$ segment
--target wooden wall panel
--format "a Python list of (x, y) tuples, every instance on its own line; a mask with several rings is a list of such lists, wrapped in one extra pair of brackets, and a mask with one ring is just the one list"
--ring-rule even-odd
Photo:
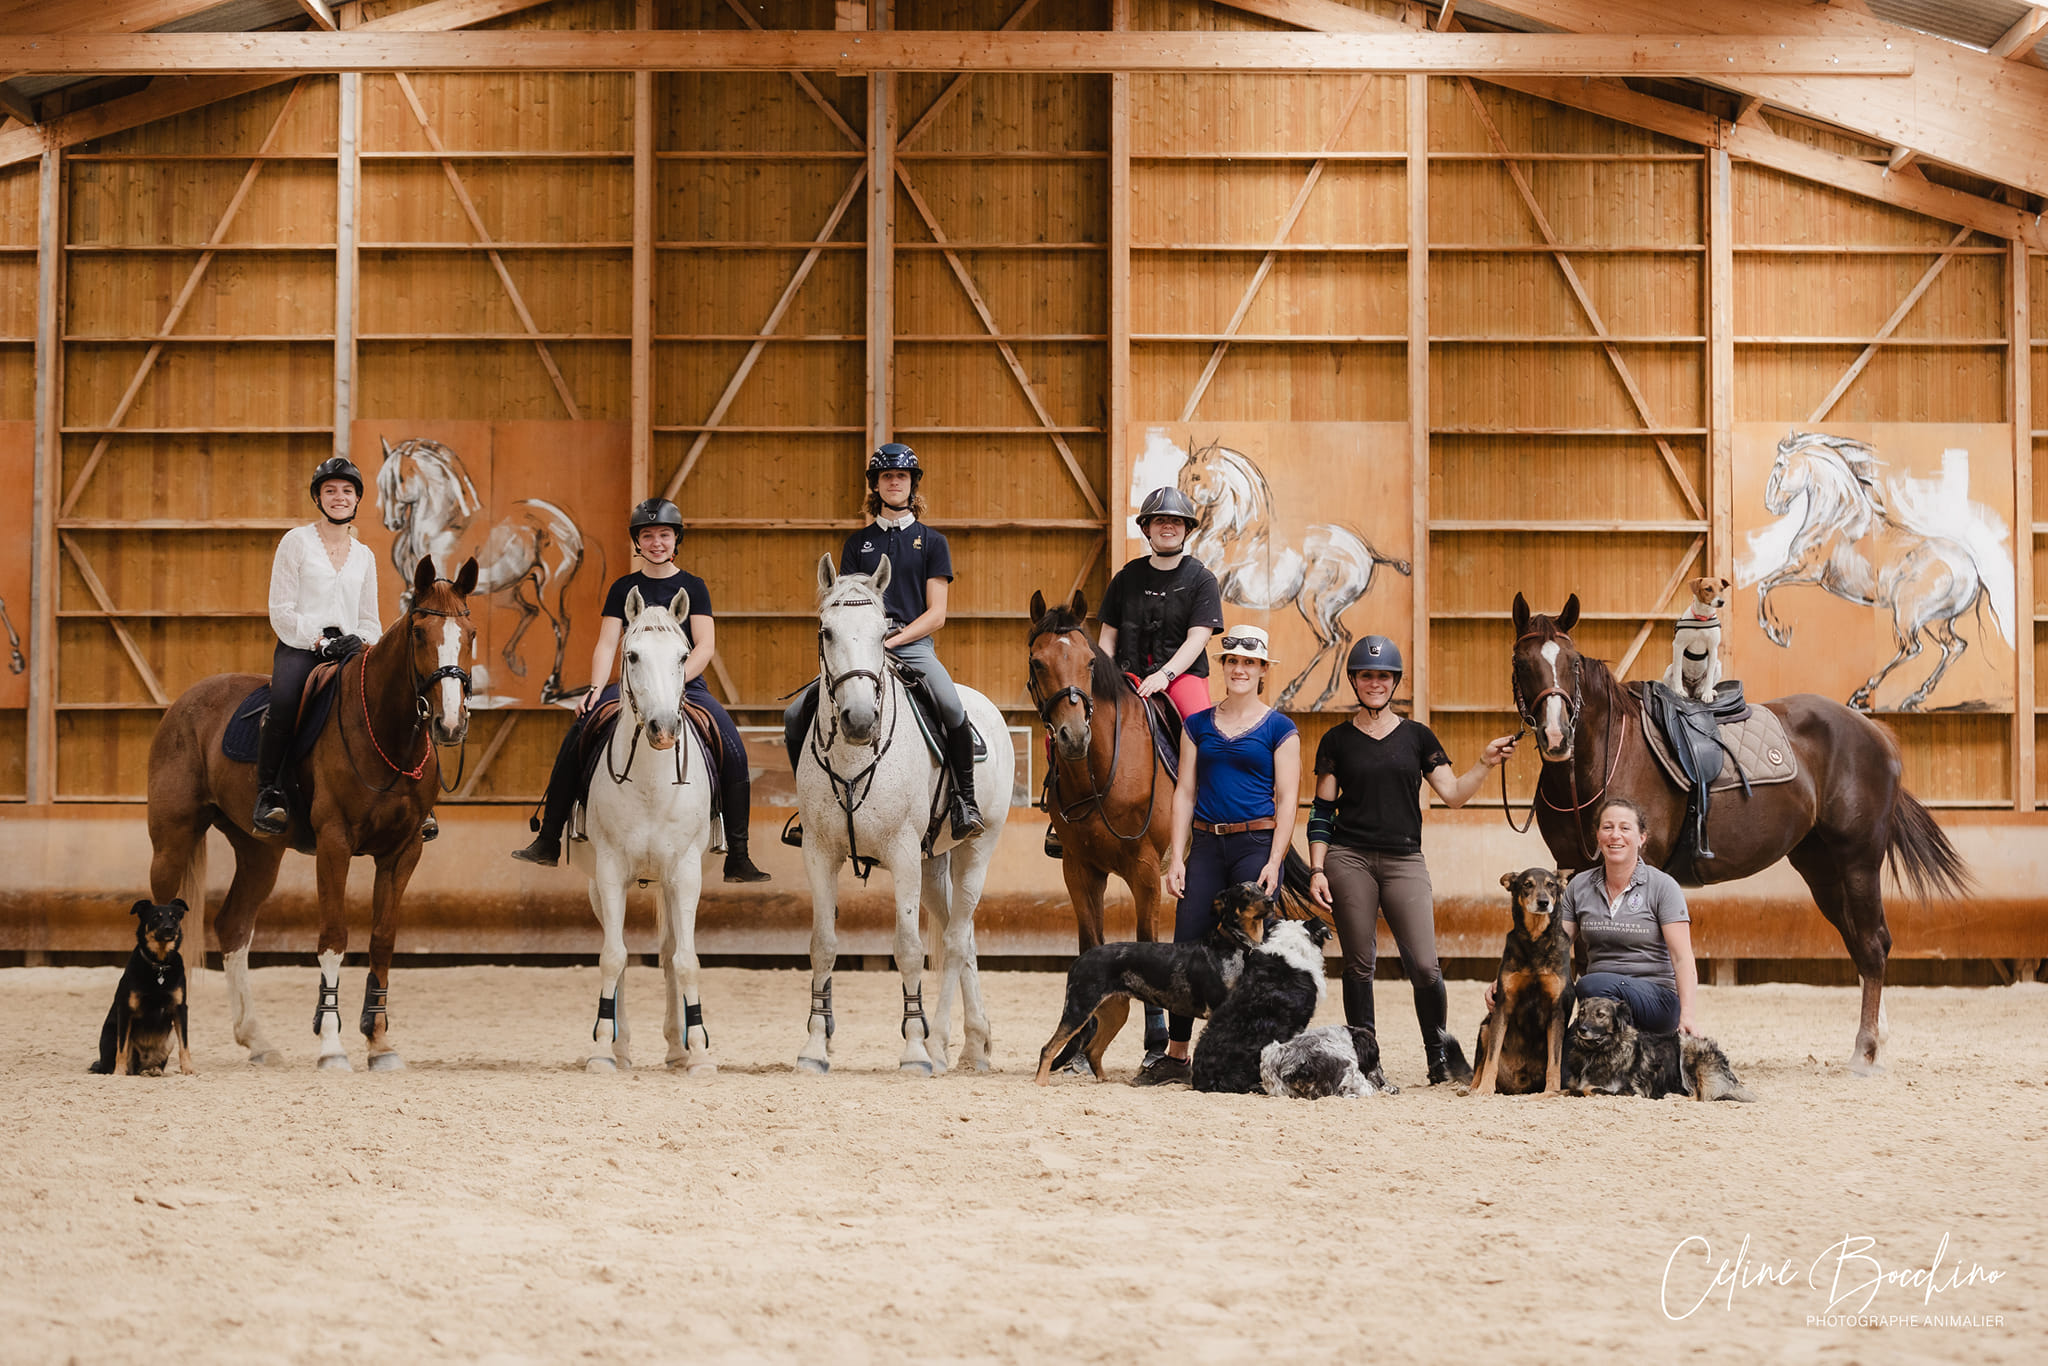
[[(306, 475), (331, 452), (331, 439), (325, 432), (307, 435), (248, 434), (120, 435), (108, 442), (97, 473), (85, 486), (72, 514), (83, 519), (225, 519), (311, 517)], [(173, 533), (79, 533), (80, 537), (108, 535), (108, 549), (137, 537), (135, 587), (160, 586), (166, 608), (176, 605), (181, 591), (200, 595), (189, 599), (194, 610), (220, 610), (227, 602), (200, 607), (213, 580), (183, 582), (183, 567), (204, 563), (199, 547)], [(65, 487), (72, 486), (101, 438), (73, 433), (64, 442)], [(169, 577), (157, 572), (168, 556), (181, 564), (180, 573)], [(271, 537), (265, 532), (261, 573), (266, 584)], [(210, 533), (205, 539), (210, 544), (235, 533)], [(261, 602), (239, 604), (260, 608)]]
[[(655, 306), (665, 334), (755, 335), (805, 254), (802, 248), (750, 251), (660, 252), (655, 279)], [(820, 335), (860, 338), (864, 327), (864, 294), (863, 253), (857, 250), (832, 250), (821, 253), (801, 290), (794, 297), (775, 334), (781, 337)]]
[[(630, 160), (502, 160), (476, 156), (451, 160), (492, 241), (511, 243), (625, 243), (630, 241), (632, 193)], [(360, 234), (363, 243), (471, 243), (477, 238), (439, 159), (383, 160), (373, 154), (387, 149), (366, 141)]]
[(301, 79), (297, 98), (291, 97), (292, 85), (281, 84), (102, 138), (81, 147), (78, 154), (159, 155), (176, 157), (246, 154), (255, 151), (289, 99), (291, 105), (273, 152), (332, 156), (337, 148), (338, 81), (334, 77), (314, 76)]
[[(325, 427), (332, 416), (332, 345), (324, 343), (293, 343), (260, 348), (176, 347), (166, 349), (130, 410), (127, 427)], [(108, 420), (148, 348), (142, 343), (71, 345), (66, 355), (65, 418), (66, 426), (99, 426)]]
[[(185, 161), (73, 161), (69, 170), (67, 216), (74, 246), (191, 246), (206, 243), (248, 169), (246, 160), (224, 159)], [(223, 241), (231, 245), (332, 245), (336, 188), (332, 159), (267, 161)]]
[[(359, 348), (358, 417), (421, 417), (486, 420), (565, 418), (567, 413), (531, 343), (523, 341), (362, 342)], [(586, 419), (625, 419), (630, 411), (627, 341), (549, 341), (548, 347)]]
[[(1700, 182), (1702, 164), (1695, 154), (1678, 161), (1537, 161), (1520, 163), (1532, 190), (1559, 242), (1577, 247), (1614, 247), (1698, 243), (1702, 237)], [(1543, 241), (1509, 175), (1497, 162), (1437, 159), (1431, 165), (1431, 241), (1463, 243), (1538, 244)], [(1504, 127), (1501, 135), (1514, 153), (1533, 150)]]
[(1405, 93), (1400, 78), (1375, 78), (1347, 123), (1338, 122), (1362, 77), (1355, 75), (1284, 75), (1264, 74), (1134, 73), (1133, 78), (1132, 151), (1134, 158), (1191, 153), (1206, 156), (1237, 151), (1253, 157), (1322, 152), (1404, 153)]
[[(1439, 434), (1433, 438), (1429, 502), (1433, 518), (1500, 521), (1562, 519), (1618, 521), (1633, 517), (1659, 521), (1685, 520), (1693, 516), (1655, 446), (1643, 437), (1524, 437), (1514, 440), (1512, 459), (1502, 460), (1499, 438)], [(1696, 490), (1705, 486), (1707, 476), (1704, 438), (1691, 436), (1671, 438), (1675, 454)]]
[[(1407, 419), (1405, 348), (1399, 344), (1361, 345), (1301, 342), (1286, 344), (1232, 343), (1194, 417), (1209, 421), (1398, 421)], [(1211, 354), (1211, 345), (1176, 342), (1134, 345), (1133, 410), (1138, 420), (1175, 420)]]
[[(302, 335), (323, 339), (332, 333), (334, 320), (333, 253), (308, 251), (284, 253), (241, 252), (218, 255), (195, 289), (173, 335), (177, 338)], [(66, 293), (70, 303), (70, 331), (73, 339), (154, 337), (173, 300), (179, 295), (200, 256), (189, 250), (108, 253), (74, 252), (67, 255)]]
[[(480, 251), (407, 252), (364, 250), (360, 258), (362, 300), (358, 325), (361, 334), (521, 334), (524, 326), (487, 253)], [(602, 334), (621, 340), (630, 330), (630, 252), (621, 250), (568, 252), (504, 251), (499, 254), (541, 334)]]

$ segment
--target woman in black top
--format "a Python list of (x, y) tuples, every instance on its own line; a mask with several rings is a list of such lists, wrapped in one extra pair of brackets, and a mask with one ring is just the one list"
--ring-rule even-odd
[(1138, 677), (1140, 697), (1165, 691), (1183, 719), (1211, 707), (1205, 642), (1223, 626), (1221, 589), (1211, 570), (1186, 552), (1187, 541), (1199, 524), (1193, 504), (1179, 489), (1167, 485), (1147, 495), (1136, 521), (1152, 553), (1129, 561), (1112, 579), (1100, 608), (1100, 646), (1124, 672)]
[(620, 696), (613, 672), (626, 621), (625, 600), (636, 587), (646, 605), (667, 607), (683, 627), (692, 647), (685, 663), (685, 699), (709, 712), (720, 731), (722, 755), (720, 790), (727, 850), (723, 878), (728, 883), (762, 882), (770, 876), (753, 865), (749, 854), (750, 770), (743, 741), (727, 713), (710, 693), (702, 677), (715, 652), (715, 627), (708, 588), (702, 579), (681, 569), (674, 561), (683, 526), (679, 509), (667, 499), (649, 498), (634, 508), (628, 523), (636, 554), (645, 567), (610, 584), (592, 657), (591, 684), (578, 703), (575, 721), (562, 741), (543, 802), (543, 815), (532, 825), (538, 835), (530, 845), (513, 853), (515, 859), (554, 867), (561, 857), (561, 833), (570, 811), (581, 794), (580, 736), (587, 717), (597, 704)]
[(1448, 807), (1460, 807), (1476, 792), (1489, 768), (1505, 763), (1513, 754), (1514, 736), (1490, 740), (1478, 765), (1458, 776), (1431, 728), (1395, 714), (1389, 704), (1404, 667), (1397, 645), (1375, 634), (1354, 645), (1346, 665), (1361, 708), (1347, 723), (1325, 734), (1316, 754), (1317, 784), (1309, 828), (1312, 897), (1333, 914), (1344, 958), (1342, 989), (1347, 1023), (1373, 1027), (1377, 921), (1383, 911), (1412, 984), (1431, 1086), (1447, 1080), (1469, 1081), (1469, 1072), (1456, 1073), (1446, 1047), (1447, 1000), (1434, 940), (1433, 893), (1421, 849), (1420, 784), (1426, 780)]

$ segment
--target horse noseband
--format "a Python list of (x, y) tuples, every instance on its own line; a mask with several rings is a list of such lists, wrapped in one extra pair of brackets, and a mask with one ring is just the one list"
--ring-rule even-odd
[(460, 683), (462, 695), (465, 701), (472, 696), (473, 686), (470, 673), (457, 666), (447, 664), (426, 675), (420, 680), (416, 692), (416, 704), (421, 715), (426, 717), (430, 708), (428, 695), (438, 681), (449, 678), (454, 679)]
[(1092, 698), (1077, 686), (1068, 685), (1039, 702), (1038, 713), (1041, 719), (1049, 728), (1052, 724), (1051, 711), (1070, 695), (1082, 708), (1084, 722), (1091, 722), (1093, 709)]

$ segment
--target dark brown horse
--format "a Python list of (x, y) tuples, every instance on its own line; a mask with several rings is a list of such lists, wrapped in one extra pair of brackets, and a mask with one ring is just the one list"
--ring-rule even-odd
[[(1104, 943), (1104, 898), (1109, 874), (1123, 879), (1135, 901), (1138, 939), (1151, 942), (1159, 937), (1160, 880), (1169, 845), (1174, 781), (1153, 746), (1144, 704), (1129, 681), (1086, 632), (1087, 604), (1078, 591), (1067, 605), (1048, 608), (1040, 592), (1031, 599), (1029, 691), (1053, 743), (1047, 807), (1063, 846), (1062, 871), (1076, 918), (1080, 950)], [(1094, 1034), (1082, 1046), (1099, 1078), (1102, 1054), (1128, 1017), (1129, 999), (1118, 996), (1099, 1008)], [(1162, 1012), (1147, 1010), (1147, 1047), (1165, 1047), (1166, 1023)], [(1171, 905), (1165, 930), (1171, 938)]]
[[(1958, 854), (1927, 810), (1902, 787), (1898, 746), (1888, 730), (1839, 703), (1816, 695), (1801, 694), (1757, 704), (1779, 716), (1799, 764), (1792, 781), (1755, 788), (1747, 800), (1735, 791), (1718, 794), (1710, 812), (1707, 843), (1716, 856), (1694, 864), (1703, 882), (1733, 881), (1787, 858), (1807, 884), (1820, 911), (1839, 932), (1861, 978), (1863, 1001), (1850, 1067), (1861, 1075), (1878, 1071), (1880, 1007), (1891, 936), (1886, 923), (1880, 877), (1888, 859), (1895, 878), (1921, 899), (1966, 893), (1969, 879)], [(1687, 797), (1667, 780), (1643, 739), (1641, 706), (1601, 661), (1583, 658), (1569, 637), (1581, 610), (1575, 593), (1558, 616), (1534, 615), (1519, 593), (1514, 603), (1513, 685), (1517, 711), (1536, 739), (1543, 765), (1537, 784), (1536, 816), (1544, 840), (1562, 868), (1585, 868), (1600, 861), (1594, 840), (1600, 799), (1609, 795), (1630, 798), (1646, 812), (1644, 860), (1661, 867), (1678, 845)]]
[(221, 742), (229, 721), (263, 676), (243, 673), (216, 675), (192, 686), (168, 708), (151, 746), (148, 817), (153, 851), (152, 898), (165, 902), (184, 889), (188, 905), (204, 909), (204, 837), (209, 826), (223, 831), (236, 855), (236, 872), (213, 926), (222, 949), (234, 1036), (257, 1064), (281, 1061), (254, 1017), (247, 958), (257, 912), (273, 886), (287, 848), (313, 851), (322, 924), (319, 942), (320, 990), (314, 1021), (320, 1068), (349, 1069), (340, 1039), (339, 974), (347, 940), (344, 898), (350, 857), (367, 854), (375, 863), (369, 974), (360, 1025), (373, 1071), (404, 1067), (388, 1038), (386, 1002), (400, 901), (422, 851), (421, 827), (439, 792), (437, 744), (460, 745), (466, 734), (474, 640), (466, 600), (476, 583), (477, 563), (469, 559), (455, 581), (436, 578), (431, 559), (422, 558), (415, 576), (412, 610), (366, 649), (340, 665), (334, 708), (297, 774), (306, 799), (283, 836), (259, 836), (249, 825), (256, 797), (255, 765), (226, 758)]

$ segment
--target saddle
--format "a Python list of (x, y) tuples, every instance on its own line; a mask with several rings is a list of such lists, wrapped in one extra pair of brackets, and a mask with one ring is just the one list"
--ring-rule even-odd
[[(593, 781), (618, 724), (623, 708), (622, 699), (614, 698), (594, 706), (578, 735), (578, 786), (568, 838), (585, 840), (583, 811)], [(710, 784), (713, 851), (722, 848), (722, 785), (715, 776), (724, 770), (723, 738), (710, 711), (684, 697), (681, 711), (703, 746), (713, 777)]]
[[(279, 778), (290, 816), (293, 846), (298, 852), (311, 853), (310, 792), (299, 780), (299, 764), (309, 755), (333, 712), (341, 661), (318, 664), (308, 676), (301, 697), (293, 740)], [(222, 734), (221, 749), (223, 756), (233, 762), (254, 764), (258, 761), (261, 732), (267, 718), (271, 695), (271, 685), (266, 682), (253, 689), (236, 708)]]
[[(939, 708), (923, 678), (912, 669), (902, 668), (895, 672), (913, 701), (912, 711), (931, 758), (943, 769), (949, 769), (945, 745), (946, 734), (939, 720)], [(785, 725), (785, 745), (794, 774), (805, 744), (805, 736), (814, 728), (819, 702), (819, 682), (814, 679), (801, 692), (793, 722)], [(974, 759), (976, 763), (985, 762), (989, 753), (986, 739), (970, 719), (969, 725), (974, 737)]]
[[(1170, 778), (1177, 783), (1179, 753), (1184, 721), (1166, 693), (1162, 692), (1142, 700), (1155, 753), (1164, 765)], [(1134, 689), (1140, 680), (1132, 677)]]
[(1682, 883), (1698, 885), (1697, 861), (1715, 857), (1707, 842), (1706, 827), (1713, 793), (1739, 787), (1747, 800), (1754, 786), (1787, 782), (1797, 775), (1796, 761), (1779, 717), (1767, 709), (1747, 706), (1739, 680), (1722, 681), (1711, 703), (1685, 697), (1660, 682), (1640, 682), (1629, 685), (1642, 705), (1645, 741), (1672, 783), (1687, 794), (1687, 815), (1665, 870)]

